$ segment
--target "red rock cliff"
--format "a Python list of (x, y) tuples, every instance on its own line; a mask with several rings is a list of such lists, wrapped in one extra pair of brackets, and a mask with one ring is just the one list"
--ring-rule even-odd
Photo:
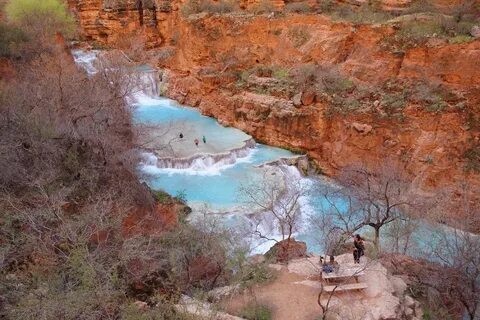
[[(480, 40), (456, 44), (434, 37), (421, 45), (399, 50), (388, 46), (388, 40), (393, 39), (397, 31), (395, 23), (380, 25), (357, 25), (333, 22), (328, 16), (320, 14), (283, 14), (278, 16), (237, 13), (218, 15), (198, 14), (185, 17), (180, 13), (181, 1), (158, 0), (148, 9), (132, 5), (126, 9), (108, 9), (101, 0), (69, 0), (71, 8), (78, 15), (84, 38), (113, 45), (124, 35), (134, 32), (144, 38), (148, 47), (156, 55), (159, 67), (165, 69), (163, 76), (165, 94), (184, 103), (198, 107), (206, 114), (216, 117), (222, 123), (240, 128), (265, 143), (307, 152), (329, 174), (335, 174), (337, 170), (349, 164), (360, 161), (372, 162), (389, 157), (400, 159), (416, 184), (425, 189), (453, 186), (466, 180), (478, 185), (480, 180), (477, 172), (464, 170), (479, 161), (480, 150), (478, 124), (480, 93)], [(438, 112), (431, 112), (409, 101), (400, 118), (386, 117), (371, 111), (383, 104), (372, 97), (369, 108), (362, 112), (327, 115), (330, 98), (308, 93), (298, 88), (297, 99), (284, 92), (250, 90), (238, 85), (239, 73), (260, 66), (279, 66), (285, 70), (292, 70), (303, 64), (337, 64), (342, 74), (359, 84), (380, 88), (390, 80), (405, 85), (414, 84), (420, 79), (441, 85), (462, 97), (462, 102)], [(405, 9), (411, 1), (384, 1), (383, 7)], [(275, 81), (271, 75), (257, 74), (252, 81), (267, 83)], [(254, 6), (255, 1), (242, 1), (242, 7)], [(441, 6), (450, 5), (454, 2), (436, 1)], [(279, 8), (285, 3), (274, 3)]]

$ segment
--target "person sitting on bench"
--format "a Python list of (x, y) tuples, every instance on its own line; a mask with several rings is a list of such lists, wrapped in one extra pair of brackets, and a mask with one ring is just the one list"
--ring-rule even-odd
[(326, 273), (337, 272), (339, 268), (339, 263), (334, 260), (334, 256), (332, 255), (330, 255), (330, 257), (329, 262), (327, 262), (323, 263), (322, 267), (322, 271)]

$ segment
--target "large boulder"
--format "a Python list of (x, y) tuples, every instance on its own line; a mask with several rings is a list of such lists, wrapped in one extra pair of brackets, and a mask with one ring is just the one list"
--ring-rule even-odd
[(471, 32), (470, 32), (473, 37), (478, 39), (479, 37), (480, 39), (480, 26), (476, 25), (472, 27)]
[(305, 242), (296, 241), (296, 240), (292, 238), (289, 240), (283, 240), (277, 243), (273, 246), (270, 249), (265, 255), (268, 259), (270, 259), (276, 262), (287, 262), (292, 259), (299, 258), (307, 257), (307, 247)]
[(359, 123), (358, 122), (354, 122), (353, 124), (352, 122), (352, 127), (359, 133), (363, 134), (367, 134), (371, 132), (373, 128), (372, 127), (371, 125)]
[(311, 90), (305, 90), (307, 91), (303, 92), (301, 99), (301, 101), (304, 106), (308, 106), (312, 104), (315, 100), (316, 95), (315, 91)]
[(292, 100), (295, 107), (298, 107), (302, 105), (302, 93), (299, 93), (294, 96), (293, 96)]

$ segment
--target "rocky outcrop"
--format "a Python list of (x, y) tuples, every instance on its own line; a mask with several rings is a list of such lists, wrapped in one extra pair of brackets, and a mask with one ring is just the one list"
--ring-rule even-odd
[(473, 37), (478, 39), (479, 37), (480, 39), (480, 26), (478, 25), (474, 26), (473, 26), (470, 32), (470, 33)]
[(287, 262), (293, 259), (299, 258), (306, 257), (307, 253), (307, 247), (305, 242), (296, 241), (296, 240), (292, 238), (289, 240), (283, 240), (275, 244), (265, 255), (266, 259), (270, 259), (274, 262)]
[[(450, 288), (441, 293), (435, 289), (442, 281), (446, 281), (445, 273), (451, 272), (443, 266), (426, 261), (399, 254), (382, 255), (381, 263), (397, 281), (394, 284), (394, 289), (405, 294), (407, 287), (416, 288), (417, 296), (423, 301), (427, 301), (433, 297), (442, 301), (444, 307), (450, 310), (451, 314), (457, 315), (454, 317), (460, 319), (465, 311), (461, 302), (457, 300), (459, 297), (451, 294)], [(399, 308), (405, 315), (409, 315), (417, 313), (418, 303), (406, 294), (398, 295), (403, 298), (399, 301), (403, 302)], [(402, 279), (402, 281), (397, 280)]]
[(179, 218), (190, 213), (191, 209), (184, 203), (172, 197), (165, 193), (163, 202), (156, 201), (152, 208), (145, 206), (139, 206), (131, 211), (122, 222), (122, 228), (123, 236), (127, 238), (139, 235), (156, 235), (170, 230), (176, 226), (179, 221)]
[[(315, 288), (315, 300), (326, 306), (328, 301), (328, 310), (332, 319), (370, 319), (374, 320), (391, 319), (419, 320), (423, 318), (423, 311), (419, 302), (409, 295), (408, 286), (400, 275), (394, 275), (383, 265), (381, 261), (365, 258), (360, 265), (354, 264), (351, 254), (344, 254), (334, 257), (340, 268), (348, 270), (356, 269), (361, 270), (362, 275), (358, 276), (358, 281), (367, 287), (362, 290), (354, 293), (356, 298), (352, 299), (352, 294), (347, 293), (342, 294), (323, 292), (317, 297), (318, 293), (324, 284), (318, 278), (321, 269), (318, 256), (312, 256), (307, 258), (291, 260), (286, 267), (274, 264), (269, 266), (281, 273), (287, 272), (297, 277), (284, 278), (280, 273), (279, 280), (273, 281), (287, 281), (293, 278), (294, 287), (287, 291), (278, 291), (262, 296), (263, 301), (267, 301), (273, 304), (276, 308), (284, 310), (289, 307), (278, 304), (278, 296), (283, 294), (290, 298), (292, 290), (296, 292), (296, 297), (300, 296), (305, 300), (304, 292), (311, 294), (310, 288)], [(358, 283), (353, 278), (352, 282)], [(305, 304), (302, 308), (308, 308)]]
[(175, 308), (179, 313), (191, 315), (195, 319), (204, 319), (227, 320), (244, 320), (246, 319), (235, 316), (216, 310), (215, 306), (209, 303), (200, 301), (185, 295), (182, 295), (177, 305), (175, 305)]

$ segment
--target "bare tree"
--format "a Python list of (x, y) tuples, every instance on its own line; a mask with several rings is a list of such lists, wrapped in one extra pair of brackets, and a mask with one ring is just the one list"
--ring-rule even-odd
[(403, 170), (393, 160), (389, 161), (369, 167), (365, 165), (359, 165), (348, 167), (342, 170), (339, 176), (339, 181), (349, 195), (357, 201), (359, 205), (357, 210), (361, 213), (363, 225), (373, 228), (374, 232), (374, 244), (378, 253), (380, 250), (380, 243), (381, 229), (399, 219), (404, 215), (408, 214), (418, 203), (417, 198), (409, 180), (405, 175)]
[[(291, 242), (292, 236), (297, 229), (301, 218), (301, 199), (309, 193), (309, 187), (305, 182), (300, 179), (289, 176), (280, 170), (277, 171), (267, 170), (259, 181), (255, 181), (247, 185), (242, 185), (240, 189), (240, 193), (243, 200), (254, 215), (254, 220), (256, 220), (254, 234), (262, 239), (282, 243), (283, 252), (288, 254), (288, 248)], [(279, 241), (269, 234), (274, 230), (278, 231), (281, 237), (281, 241)], [(266, 231), (262, 230), (262, 226), (266, 226), (269, 225)]]
[(438, 282), (435, 286), (441, 290), (455, 296), (461, 303), (464, 307), (469, 319), (473, 320), (478, 319), (480, 308), (480, 236), (457, 230), (451, 232), (453, 233), (443, 235), (434, 252), (434, 257), (438, 258), (446, 268), (445, 277)]
[[(477, 220), (480, 213), (480, 205), (474, 200), (480, 190), (465, 184), (461, 187), (460, 204), (455, 196), (447, 197), (438, 202), (436, 219), (442, 216), (442, 220), (452, 227), (439, 227), (435, 234), (430, 238), (431, 260), (440, 264), (445, 268), (444, 272), (435, 276), (430, 274), (422, 274), (425, 284), (436, 289), (442, 294), (448, 296), (457, 301), (460, 306), (464, 309), (467, 317), (472, 320), (478, 319), (480, 315), (480, 236), (467, 231)], [(452, 217), (450, 209), (452, 202), (456, 204), (457, 210), (462, 219)]]
[(406, 255), (410, 250), (415, 249), (415, 234), (419, 228), (420, 222), (418, 218), (407, 215), (403, 215), (394, 221), (393, 221), (385, 231), (385, 236), (383, 237), (387, 240), (387, 244), (389, 251)]

